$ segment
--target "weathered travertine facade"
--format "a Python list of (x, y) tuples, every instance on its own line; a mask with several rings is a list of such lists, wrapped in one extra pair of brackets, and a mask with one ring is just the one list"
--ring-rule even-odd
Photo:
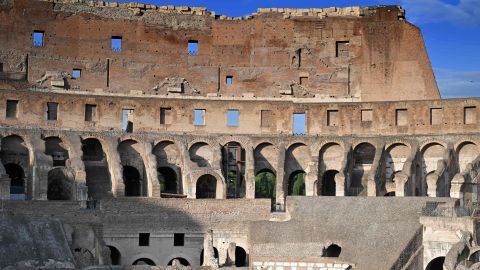
[[(398, 6), (292, 9), (260, 9), (254, 14), (239, 18), (220, 16), (204, 8), (93, 1), (0, 0), (0, 191), (0, 267), (42, 267), (79, 268), (91, 266), (150, 264), (180, 269), (184, 266), (235, 267), (270, 269), (434, 269), (445, 260), (445, 267), (464, 270), (480, 260), (476, 254), (478, 186), (480, 171), (480, 98), (441, 99), (419, 29), (405, 20), (405, 11)], [(35, 250), (8, 256), (11, 250), (27, 246)], [(456, 256), (454, 250), (468, 245), (468, 255)]]

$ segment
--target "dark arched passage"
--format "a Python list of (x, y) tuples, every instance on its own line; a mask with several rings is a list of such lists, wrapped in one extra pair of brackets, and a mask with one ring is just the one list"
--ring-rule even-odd
[(445, 257), (441, 256), (443, 257), (438, 257), (429, 262), (425, 270), (442, 270), (443, 268)]
[(300, 170), (292, 173), (290, 175), (288, 183), (288, 195), (291, 196), (305, 196), (305, 172)]
[(169, 266), (172, 265), (172, 264), (174, 260), (178, 260), (181, 265), (186, 266), (190, 266), (190, 264), (186, 259), (179, 257), (177, 258), (173, 258), (175, 259), (170, 260), (168, 264)]
[(338, 172), (339, 171), (333, 170), (329, 170), (324, 173), (322, 180), (322, 191), (321, 195), (324, 196), (335, 196), (336, 194), (336, 186), (335, 177)]
[(47, 200), (73, 200), (74, 194), (73, 185), (74, 187), (73, 179), (72, 175), (63, 167), (55, 168), (48, 172), (48, 177)]
[(146, 258), (139, 258), (141, 259), (137, 259), (132, 265), (147, 265), (154, 266), (156, 265), (153, 260)]
[[(204, 259), (204, 250), (203, 248), (200, 254), (200, 265), (203, 265)], [(214, 251), (214, 258), (218, 259), (219, 258), (219, 254), (217, 248), (213, 247)]]
[(222, 151), (222, 159), (224, 176), (227, 182), (227, 198), (240, 198), (244, 197), (245, 193), (244, 172), (245, 174), (245, 151), (239, 143), (235, 142), (229, 142), (223, 146)]
[(141, 196), (141, 183), (140, 174), (136, 168), (131, 166), (123, 166), (123, 177), (125, 188), (125, 196)]
[(242, 247), (236, 246), (235, 251), (235, 266), (238, 267), (246, 267), (247, 265), (247, 254), (245, 250)]
[(341, 247), (335, 244), (331, 244), (331, 245), (327, 247), (324, 251), (324, 257), (339, 257), (341, 252)]
[(10, 163), (4, 166), (7, 175), (9, 176), (10, 180), (10, 194), (12, 199), (24, 199), (25, 197), (25, 175), (22, 167), (16, 164)]
[(276, 187), (276, 177), (274, 173), (270, 170), (268, 169), (264, 169), (257, 173), (255, 177), (255, 198), (266, 198), (275, 199)]
[(196, 198), (199, 199), (212, 199), (216, 198), (217, 180), (215, 177), (209, 174), (207, 174), (202, 176), (197, 180), (196, 187)]
[(177, 194), (179, 193), (178, 188), (178, 184), (176, 172), (173, 169), (169, 167), (161, 167), (157, 169), (158, 173), (158, 176), (162, 193)]
[(112, 266), (113, 265), (121, 265), (121, 255), (118, 249), (112, 246), (106, 246), (108, 247), (110, 251), (110, 257)]
[(89, 138), (82, 141), (82, 161), (84, 162), (86, 177), (86, 184), (88, 188), (88, 197), (95, 199), (100, 199), (108, 197), (112, 197), (112, 189), (111, 178), (107, 160), (101, 144), (99, 140), (93, 138)]

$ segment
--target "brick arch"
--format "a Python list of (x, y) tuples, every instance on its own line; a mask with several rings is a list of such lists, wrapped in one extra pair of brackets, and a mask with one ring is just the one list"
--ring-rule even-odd
[(220, 145), (217, 141), (207, 138), (199, 138), (192, 140), (188, 142), (187, 147), (187, 148), (189, 152), (191, 148), (194, 144), (199, 143), (204, 143), (208, 145), (213, 149), (214, 146), (218, 144), (219, 145)]
[(403, 145), (407, 147), (411, 150), (412, 150), (412, 144), (404, 140), (393, 140), (395, 141), (391, 141), (385, 145), (385, 150), (387, 150), (387, 151), (391, 148), (397, 145)]
[(194, 179), (192, 187), (195, 189), (195, 195), (196, 193), (196, 187), (197, 183), (200, 178), (201, 177), (205, 175), (210, 175), (217, 179), (216, 194), (216, 198), (214, 199), (225, 199), (226, 197), (226, 185), (225, 180), (221, 174), (216, 172), (216, 170), (210, 169), (203, 169), (205, 170), (200, 170), (192, 172), (191, 175), (191, 179)]
[(442, 146), (443, 146), (446, 150), (448, 146), (446, 142), (438, 140), (426, 140), (428, 141), (423, 141), (419, 146), (420, 152), (424, 153), (423, 152), (428, 145), (433, 144), (438, 144)]
[(236, 136), (222, 136), (217, 139), (217, 142), (223, 146), (224, 145), (230, 142), (234, 142), (239, 143), (242, 147), (243, 148), (250, 146), (252, 146), (252, 144), (251, 140), (246, 137)]
[(312, 153), (319, 153), (326, 145), (335, 144), (339, 145), (343, 150), (344, 152), (345, 150), (345, 142), (341, 140), (332, 139), (330, 140), (323, 140), (317, 143), (314, 143), (311, 148)]

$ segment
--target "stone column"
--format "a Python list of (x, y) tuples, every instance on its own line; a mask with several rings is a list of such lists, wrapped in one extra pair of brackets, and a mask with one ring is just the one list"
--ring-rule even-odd
[(88, 196), (88, 188), (86, 184), (86, 176), (85, 167), (82, 158), (83, 153), (81, 148), (82, 144), (79, 136), (69, 135), (64, 138), (65, 142), (64, 143), (69, 153), (69, 157), (68, 161), (67, 166), (73, 169), (76, 189), (76, 200), (87, 200)]
[(213, 232), (212, 230), (208, 230), (204, 235), (204, 240), (203, 265), (201, 266), (208, 266), (214, 269), (218, 269), (219, 265), (217, 258), (216, 259), (214, 255), (213, 236)]
[(180, 155), (182, 160), (181, 164), (182, 177), (181, 182), (182, 180), (183, 193), (188, 196), (186, 197), (189, 198), (195, 198), (195, 193), (194, 195), (192, 184), (193, 180), (191, 178), (191, 169), (192, 163), (190, 159), (188, 146), (188, 142), (186, 141), (179, 142)]
[(277, 210), (281, 210), (285, 209), (285, 186), (286, 188), (285, 179), (285, 175), (284, 171), (285, 167), (285, 157), (286, 153), (285, 146), (282, 142), (278, 147), (278, 158), (276, 170), (277, 174), (276, 175), (276, 204), (275, 209)]
[(246, 198), (249, 199), (254, 199), (255, 197), (255, 185), (254, 158), (254, 151), (253, 147), (249, 146), (245, 148), (246, 162), (245, 167), (245, 171), (246, 193)]
[[(39, 200), (47, 200), (48, 180), (48, 173), (52, 166), (52, 161), (50, 156), (45, 155), (45, 142), (40, 138), (40, 134), (35, 133), (25, 138), (27, 144), (31, 154), (30, 161), (31, 162), (29, 174), (32, 175), (30, 179), (27, 179), (27, 197), (28, 198)], [(28, 180), (30, 180), (29, 184)]]
[(311, 156), (311, 160), (308, 164), (306, 171), (305, 184), (305, 195), (308, 196), (315, 196), (316, 194), (316, 184), (318, 180), (318, 163), (319, 158), (318, 153), (317, 155)]
[(123, 180), (123, 170), (121, 162), (120, 156), (117, 150), (118, 144), (118, 138), (110, 137), (105, 139), (104, 152), (105, 152), (111, 177), (112, 188), (112, 192), (115, 197), (125, 197), (125, 186)]
[[(0, 177), (0, 200), (9, 200), (10, 198), (10, 186), (11, 180), (9, 176), (5, 174), (1, 174)], [(1, 162), (0, 164), (1, 166)], [(3, 165), (2, 166), (3, 168)]]
[(148, 197), (160, 198), (160, 193), (161, 193), (159, 180), (158, 179), (157, 164), (155, 155), (153, 155), (152, 150), (152, 142), (143, 142), (143, 149), (142, 158), (144, 161), (146, 171), (147, 181), (147, 185)]

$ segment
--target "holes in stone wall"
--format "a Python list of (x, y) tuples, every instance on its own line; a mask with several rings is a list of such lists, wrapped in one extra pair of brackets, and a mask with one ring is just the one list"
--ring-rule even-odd
[(198, 40), (189, 40), (188, 43), (188, 55), (193, 56), (197, 56), (199, 51), (198, 42)]
[(230, 109), (228, 110), (227, 111), (227, 126), (234, 127), (238, 127), (239, 125), (239, 112), (238, 110)]
[(261, 127), (271, 127), (273, 124), (273, 115), (271, 110), (261, 110)]
[(364, 122), (372, 122), (373, 120), (373, 110), (369, 109), (362, 109), (361, 112), (361, 121)]
[(14, 119), (17, 118), (18, 104), (18, 100), (7, 100), (6, 109), (6, 118), (10, 118)]
[(477, 122), (477, 108), (474, 106), (470, 106), (468, 107), (464, 107), (464, 124), (476, 124)]
[(134, 128), (133, 120), (134, 110), (135, 109), (122, 109), (122, 132), (132, 133)]
[(150, 238), (150, 233), (139, 233), (139, 246), (149, 246)]
[(3, 67), (3, 63), (0, 63), (0, 72), (4, 72)]
[(327, 126), (338, 126), (339, 124), (339, 114), (338, 110), (327, 110)]
[(170, 124), (172, 123), (171, 114), (171, 108), (167, 107), (163, 107), (161, 108), (160, 109), (160, 123), (161, 125)]
[(408, 123), (408, 110), (406, 109), (396, 109), (395, 120), (395, 125), (398, 126), (406, 126)]
[(299, 77), (299, 81), (300, 85), (305, 86), (307, 86), (309, 81), (309, 77), (303, 76), (301, 77)]
[(292, 126), (293, 131), (293, 135), (305, 135), (306, 133), (306, 113), (294, 113), (293, 116), (293, 128)]
[(194, 112), (194, 125), (197, 126), (204, 126), (205, 124), (205, 113), (206, 113), (205, 109), (195, 109)]
[(443, 109), (441, 108), (431, 108), (430, 111), (430, 125), (438, 125), (442, 123), (443, 121)]
[(58, 117), (57, 112), (58, 114), (58, 103), (54, 102), (47, 102), (46, 115), (47, 120), (56, 121)]
[(185, 234), (183, 233), (174, 233), (174, 246), (184, 246), (185, 238)]
[(81, 77), (81, 69), (73, 69), (72, 72), (72, 77), (73, 79), (77, 79)]
[(43, 47), (44, 45), (44, 31), (35, 30), (33, 34), (33, 43), (34, 47)]
[(349, 41), (337, 41), (336, 44), (336, 57), (349, 57)]
[(85, 104), (85, 121), (95, 121), (96, 117), (96, 114), (97, 106), (93, 104)]
[(122, 50), (122, 37), (120, 36), (112, 36), (111, 39), (111, 48), (113, 52), (121, 52)]
[(226, 85), (232, 85), (233, 83), (233, 76), (226, 76), (226, 83), (225, 81)]

